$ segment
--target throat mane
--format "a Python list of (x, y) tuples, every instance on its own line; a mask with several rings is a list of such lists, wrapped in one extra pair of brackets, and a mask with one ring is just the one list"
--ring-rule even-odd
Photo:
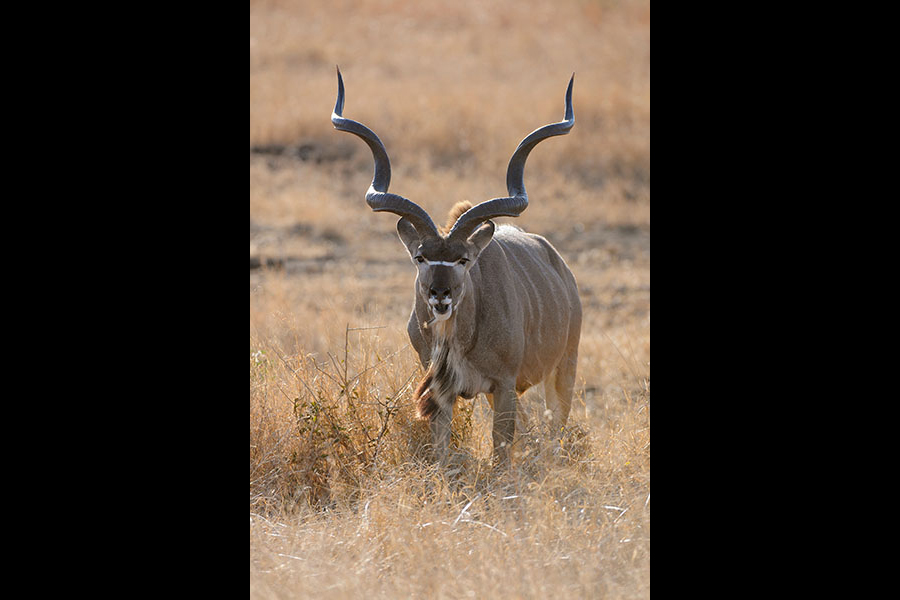
[(421, 419), (426, 419), (431, 417), (440, 410), (449, 410), (456, 398), (458, 383), (458, 375), (450, 360), (450, 338), (440, 335), (436, 335), (429, 365), (424, 378), (418, 385), (413, 398), (417, 408), (417, 416)]

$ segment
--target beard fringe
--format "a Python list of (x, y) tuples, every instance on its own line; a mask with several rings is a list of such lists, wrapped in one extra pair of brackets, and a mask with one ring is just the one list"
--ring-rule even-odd
[(434, 393), (431, 387), (434, 376), (434, 368), (432, 363), (423, 379), (416, 388), (413, 398), (416, 405), (416, 417), (421, 420), (430, 419), (439, 409)]

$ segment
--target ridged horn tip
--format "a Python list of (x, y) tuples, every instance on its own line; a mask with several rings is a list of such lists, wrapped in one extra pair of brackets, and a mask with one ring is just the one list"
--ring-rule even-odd
[(344, 86), (341, 73), (339, 68), (336, 64), (336, 69), (338, 80), (338, 94), (334, 110), (332, 115), (337, 115), (338, 117), (342, 117), (343, 108), (344, 102)]

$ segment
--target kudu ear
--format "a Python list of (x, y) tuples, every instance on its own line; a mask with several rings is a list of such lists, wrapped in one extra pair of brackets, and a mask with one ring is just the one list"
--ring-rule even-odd
[(489, 220), (487, 220), (466, 240), (475, 247), (476, 255), (479, 255), (490, 242), (495, 231), (495, 226), (493, 222)]
[(397, 222), (397, 230), (400, 238), (412, 258), (414, 258), (418, 248), (421, 243), (421, 239), (418, 232), (410, 221), (404, 217)]

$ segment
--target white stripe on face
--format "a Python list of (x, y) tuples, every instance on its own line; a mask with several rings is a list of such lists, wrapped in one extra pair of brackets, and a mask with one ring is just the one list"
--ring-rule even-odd
[(452, 305), (445, 313), (440, 313), (433, 311), (434, 318), (437, 322), (441, 322), (449, 319), (453, 311)]
[(433, 266), (439, 266), (437, 265), (446, 266), (456, 266), (461, 263), (457, 262), (459, 261), (454, 262), (442, 261), (430, 261), (426, 259), (424, 261), (426, 265)]

